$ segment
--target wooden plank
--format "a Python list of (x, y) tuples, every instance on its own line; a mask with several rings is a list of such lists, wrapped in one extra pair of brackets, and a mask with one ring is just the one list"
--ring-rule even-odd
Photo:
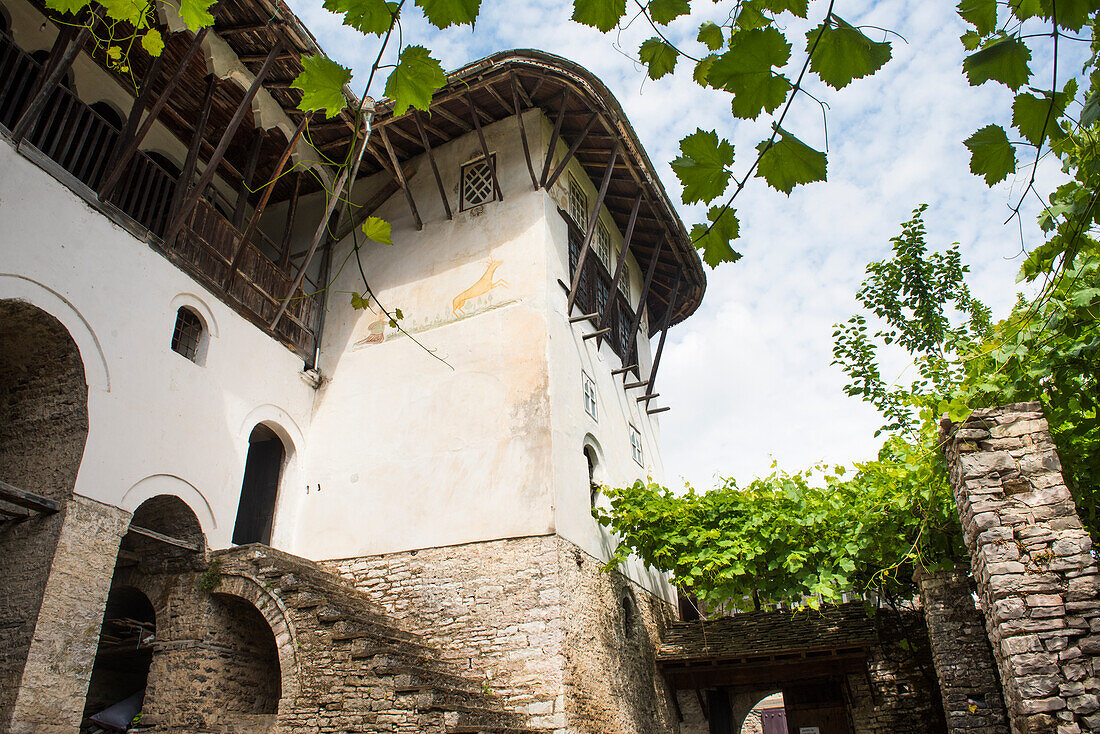
[[(599, 112), (593, 112), (582, 130), (550, 177), (543, 184), (545, 188), (550, 189), (565, 169), (569, 162), (575, 154), (577, 148), (581, 145), (588, 134), (592, 126), (599, 117)], [(617, 139), (612, 147), (617, 151), (620, 142)], [(615, 157), (613, 156), (611, 165), (608, 170), (612, 170), (614, 166)]]
[(24, 490), (0, 480), (0, 499), (27, 509), (45, 513), (52, 513), (59, 511), (59, 504), (56, 500), (31, 492)]
[[(265, 62), (270, 56), (270, 54), (245, 54), (238, 57), (242, 63), (256, 63)], [(279, 61), (298, 60), (300, 55), (298, 52), (280, 52), (272, 60)]]
[(559, 138), (562, 124), (565, 114), (566, 107), (571, 91), (567, 86), (563, 91), (558, 115), (556, 119), (544, 161), (543, 167), (540, 180), (540, 184), (544, 187), (549, 174), (557, 142)]
[(589, 217), (588, 229), (584, 238), (567, 300), (567, 317), (571, 312), (577, 296), (586, 258), (599, 220), (599, 215), (610, 180), (610, 175), (619, 150), (619, 142), (616, 141), (595, 201)]
[(287, 271), (289, 268), (291, 243), (291, 239), (300, 193), (301, 183), (304, 173), (298, 172), (295, 177), (292, 194), (289, 200), (281, 245), (281, 250), (280, 269)]
[(495, 162), (489, 151), (480, 122), (478, 118), (477, 109), (473, 102), (471, 97), (467, 93), (466, 100), (471, 115), (474, 121), (481, 148), (485, 159), (489, 167), (497, 199), (503, 201), (504, 197), (499, 182)]
[(99, 193), (101, 200), (105, 200), (113, 191), (127, 165), (164, 108), (187, 69), (191, 61), (201, 48), (209, 29), (205, 26), (197, 33), (166, 86), (151, 108), (139, 130), (127, 144), (111, 171), (102, 184)]
[(448, 220), (454, 219), (449, 203), (448, 197), (439, 171), (434, 156), (431, 146), (421, 120), (420, 113), (416, 113), (412, 116), (416, 126), (422, 143), (426, 152)]
[(251, 192), (253, 181), (264, 139), (267, 131), (259, 128), (254, 133), (249, 152), (246, 161), (245, 171), (238, 188), (238, 194), (231, 221), (234, 227), (240, 228), (243, 223), (246, 212), (248, 198)]
[(218, 77), (212, 73), (206, 76), (207, 85), (205, 93), (200, 106), (200, 116), (193, 129), (193, 133), (182, 171), (173, 194), (169, 212), (168, 222), (174, 221), (176, 213), (190, 189), (212, 107), (213, 98), (219, 83)]
[(418, 231), (423, 229), (423, 224), (417, 209), (413, 195), (405, 177), (404, 172), (391, 144), (385, 128), (381, 128), (379, 132), (384, 146), (393, 167), (393, 171), (403, 191)]
[(523, 151), (525, 160), (533, 185), (536, 190), (539, 188), (539, 182), (534, 171), (527, 137), (523, 120), (523, 115), (524, 111), (520, 105), (518, 91), (518, 82), (514, 71), (512, 74), (512, 89), (513, 101), (516, 113)]
[(151, 530), (132, 525), (128, 528), (128, 532), (144, 537), (177, 547), (195, 552), (200, 552), (204, 550), (199, 544), (170, 536)]

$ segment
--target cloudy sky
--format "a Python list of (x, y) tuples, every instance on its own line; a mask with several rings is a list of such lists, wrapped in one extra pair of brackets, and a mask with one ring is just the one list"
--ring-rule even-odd
[[(857, 81), (839, 93), (811, 82), (809, 89), (827, 105), (829, 182), (799, 188), (788, 198), (754, 179), (738, 199), (743, 260), (708, 272), (708, 289), (702, 307), (691, 319), (671, 330), (658, 382), (663, 401), (673, 409), (661, 415), (666, 480), (708, 488), (718, 474), (744, 480), (768, 471), (773, 460), (793, 471), (819, 461), (845, 463), (874, 456), (878, 444), (872, 435), (879, 422), (873, 409), (843, 394), (844, 374), (831, 365), (832, 326), (854, 312), (854, 296), (868, 262), (888, 255), (890, 241), (916, 205), (927, 203), (928, 244), (940, 248), (957, 241), (972, 268), (971, 289), (1001, 317), (1012, 307), (1022, 247), (1037, 243), (1036, 202), (1029, 202), (1021, 221), (1003, 224), (1027, 179), (1023, 174), (990, 190), (970, 172), (964, 138), (991, 121), (1006, 125), (1011, 93), (999, 85), (970, 88), (961, 72), (963, 25), (945, 2), (836, 0), (835, 12), (852, 24), (890, 29), (905, 39), (867, 29), (868, 35), (893, 41), (893, 59), (874, 77)], [(678, 153), (678, 141), (697, 127), (716, 130), (736, 144), (738, 173), (751, 166), (754, 145), (768, 134), (767, 122), (736, 121), (728, 114), (728, 95), (694, 85), (688, 63), (658, 82), (649, 81), (632, 57), (639, 44), (654, 33), (640, 21), (607, 35), (571, 22), (571, 0), (484, 0), (477, 27), (432, 31), (422, 20), (406, 19), (403, 42), (427, 45), (448, 70), (504, 48), (538, 48), (578, 61), (600, 77), (619, 99), (675, 201), (680, 189), (668, 164)], [(361, 84), (378, 45), (347, 29), (316, 0), (290, 1), (332, 57), (354, 69)], [(808, 143), (821, 148), (826, 142), (821, 107), (803, 95), (783, 126)], [(696, 1), (697, 15), (674, 22), (668, 35), (690, 53), (700, 49), (693, 36), (701, 20), (722, 21), (731, 4)], [(1059, 174), (1053, 165), (1040, 168), (1040, 191), (1049, 191)], [(1063, 51), (1064, 69), (1079, 70), (1081, 56)], [(827, 7), (821, 1), (810, 3), (810, 17), (816, 26)], [(689, 227), (702, 213), (685, 205), (680, 212)], [(1049, 62), (1038, 57), (1032, 69), (1050, 79)], [(809, 22), (784, 25), (799, 40)], [(797, 42), (791, 66), (801, 65)]]

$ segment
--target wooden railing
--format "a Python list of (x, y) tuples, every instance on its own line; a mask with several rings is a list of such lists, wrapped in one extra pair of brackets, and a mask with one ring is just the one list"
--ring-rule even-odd
[[(228, 271), (242, 233), (208, 201), (200, 200), (173, 241), (163, 244), (168, 256), (247, 318), (306, 358), (311, 357), (320, 314), (320, 300), (315, 282), (306, 277), (274, 331), (269, 325), (282, 299), (290, 290), (294, 274), (283, 270), (265, 253), (279, 253), (281, 249), (257, 228), (241, 254), (237, 272), (225, 288)], [(79, 99), (73, 91), (59, 85), (41, 117), (24, 140), (95, 191), (103, 178), (121, 134), (117, 126)], [(136, 151), (108, 201), (159, 238), (164, 236), (179, 178), (144, 152)], [(15, 44), (11, 37), (0, 32), (0, 124), (11, 131), (35, 89), (41, 73), (41, 64)]]

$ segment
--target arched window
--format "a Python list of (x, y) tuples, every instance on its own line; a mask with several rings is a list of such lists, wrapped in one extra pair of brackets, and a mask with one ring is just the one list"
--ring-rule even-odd
[(195, 363), (200, 363), (202, 355), (201, 350), (204, 338), (204, 331), (202, 321), (196, 313), (187, 307), (179, 307), (172, 336), (171, 345), (172, 350)]
[(596, 467), (598, 463), (594, 448), (590, 445), (585, 445), (584, 452), (587, 463), (590, 494), (590, 503), (593, 508), (595, 507), (600, 493), (600, 486), (596, 479)]
[(250, 543), (270, 543), (279, 480), (285, 457), (285, 447), (277, 434), (265, 425), (259, 423), (250, 434), (246, 464), (232, 542), (239, 545)]
[(634, 616), (634, 604), (629, 596), (623, 596), (621, 600), (623, 631), (625, 637), (630, 638), (632, 635), (635, 623)]

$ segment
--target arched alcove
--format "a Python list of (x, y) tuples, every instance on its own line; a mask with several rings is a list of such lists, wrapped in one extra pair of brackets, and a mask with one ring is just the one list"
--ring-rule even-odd
[(200, 522), (191, 507), (179, 497), (172, 495), (157, 495), (142, 502), (134, 512), (128, 531), (121, 543), (120, 559), (126, 558), (137, 559), (137, 568), (145, 573), (170, 572), (181, 572), (201, 568), (204, 560), (205, 538)]
[(126, 726), (140, 710), (148, 680), (156, 629), (156, 614), (153, 605), (141, 591), (129, 586), (113, 586), (108, 597), (85, 704), (84, 716), (89, 722), (105, 726)]
[[(59, 502), (59, 513), (27, 513), (20, 508), (0, 501), (0, 574), (5, 592), (0, 595), (0, 615), (4, 628), (4, 643), (0, 648), (0, 682), (20, 679), (33, 636), (51, 564), (61, 530), (67, 502), (71, 497), (88, 433), (87, 388), (81, 354), (66, 328), (55, 317), (24, 301), (0, 299), (0, 481)], [(4, 728), (18, 687), (0, 684), (0, 729)]]
[(210, 611), (207, 617), (206, 644), (217, 656), (217, 685), (210, 690), (217, 700), (204, 703), (207, 707), (222, 714), (219, 723), (227, 724), (240, 717), (271, 715), (277, 713), (279, 700), (282, 694), (281, 667), (275, 636), (265, 616), (250, 602), (236, 595), (213, 593), (210, 599)]
[(249, 446), (232, 540), (233, 544), (270, 543), (280, 480), (287, 453), (285, 445), (278, 434), (265, 424), (261, 423), (254, 427), (249, 437)]

